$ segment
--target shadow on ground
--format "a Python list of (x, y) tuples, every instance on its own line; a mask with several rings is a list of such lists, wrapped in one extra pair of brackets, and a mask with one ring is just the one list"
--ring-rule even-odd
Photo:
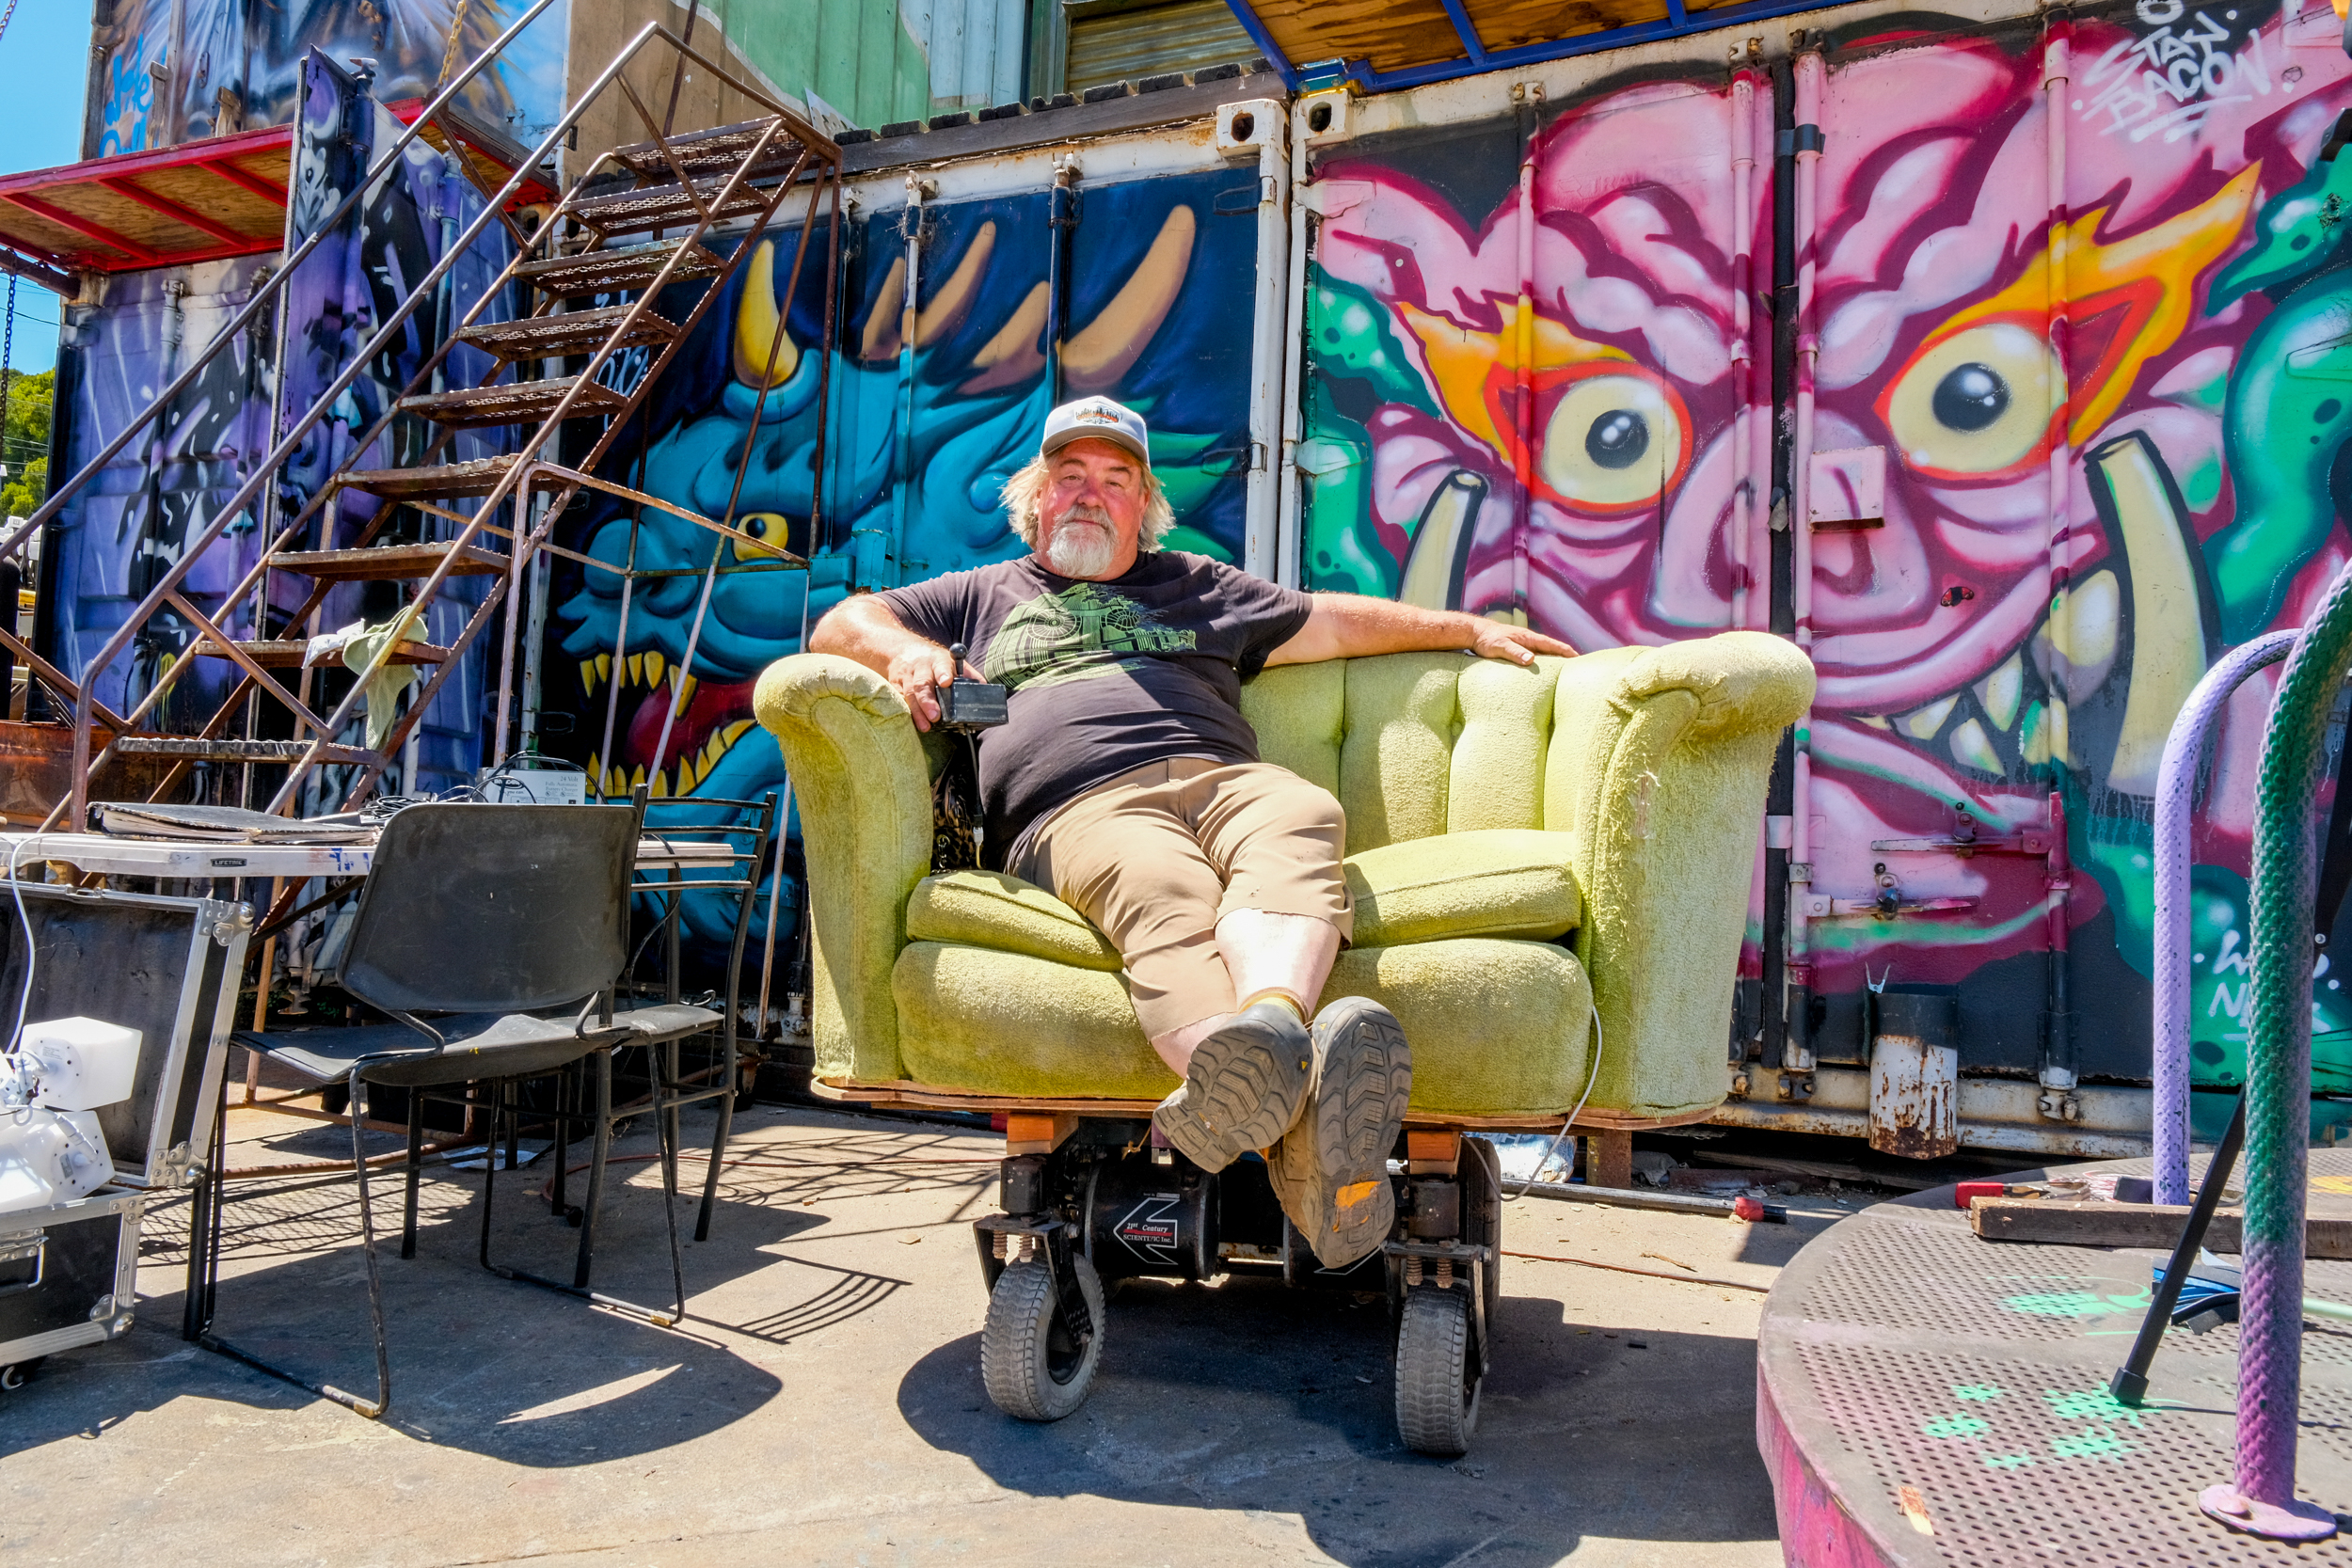
[[(480, 1268), (482, 1175), (437, 1168), (421, 1185), (417, 1257), (398, 1257), (402, 1177), (397, 1168), (371, 1175), (393, 1381), (391, 1410), (371, 1429), (532, 1466), (571, 1466), (660, 1450), (739, 1421), (780, 1394), (781, 1382), (689, 1323), (673, 1332)], [(347, 1177), (233, 1183), (222, 1227), (224, 1263), (213, 1332), (246, 1352), (294, 1373), (372, 1396), (375, 1386), (356, 1190)], [(312, 1402), (305, 1391), (179, 1339), (183, 1296), (176, 1291), (142, 1301), (136, 1329), (124, 1340), (54, 1359), (9, 1403), (0, 1454), (103, 1430), (184, 1396), (284, 1411)], [(649, 1162), (616, 1163), (596, 1243), (596, 1289), (646, 1307), (674, 1301), (658, 1179)], [(710, 1242), (691, 1243), (699, 1188), (675, 1202), (688, 1291), (699, 1296), (780, 1261), (771, 1248), (821, 1223), (814, 1212), (742, 1196), (723, 1180)], [(537, 1198), (546, 1175), (528, 1168), (498, 1179), (491, 1245), (499, 1262), (570, 1281), (580, 1233)], [(814, 1264), (789, 1271), (808, 1283), (759, 1321), (724, 1326), (775, 1341), (820, 1330), (874, 1307), (905, 1282)], [(149, 1267), (185, 1265), (185, 1198), (152, 1207), (142, 1259)]]
[[(1214, 1287), (1134, 1281), (1110, 1307), (1104, 1363), (1088, 1405), (1061, 1423), (1033, 1426), (1000, 1415), (981, 1390), (977, 1331), (923, 1355), (899, 1383), (898, 1407), (912, 1429), (934, 1447), (966, 1456), (1000, 1487), (1036, 1497), (1094, 1496), (1150, 1504), (1297, 1513), (1319, 1549), (1358, 1568), (1407, 1564), (1552, 1564), (1591, 1536), (1661, 1543), (1670, 1562), (1676, 1544), (1771, 1538), (1772, 1499), (1759, 1466), (1730, 1475), (1703, 1456), (1720, 1452), (1723, 1429), (1753, 1430), (1753, 1343), (1743, 1338), (1584, 1330), (1564, 1322), (1557, 1301), (1512, 1297), (1507, 1275), (1477, 1437), (1468, 1457), (1448, 1463), (1402, 1449), (1393, 1419), (1392, 1330), (1385, 1306), (1234, 1277)], [(1647, 1408), (1649, 1418), (1602, 1413)], [(984, 1309), (975, 1282), (974, 1321)]]

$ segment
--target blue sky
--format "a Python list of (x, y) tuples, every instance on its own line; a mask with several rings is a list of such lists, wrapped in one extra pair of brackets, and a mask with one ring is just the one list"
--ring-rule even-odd
[[(0, 138), (0, 174), (75, 162), (78, 155), (90, 37), (90, 0), (22, 0), (0, 40), (0, 75), (14, 104), (6, 136)], [(32, 283), (18, 281), (11, 362), (17, 370), (40, 372), (55, 364), (58, 298)], [(5, 299), (5, 282), (0, 280), (0, 299)]]

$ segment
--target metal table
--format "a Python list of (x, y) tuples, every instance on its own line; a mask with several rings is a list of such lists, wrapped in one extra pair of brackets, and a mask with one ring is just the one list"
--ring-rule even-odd
[[(365, 877), (373, 862), (373, 844), (242, 844), (234, 842), (134, 838), (86, 832), (0, 832), (0, 878), (8, 865), (30, 866), (51, 862), (65, 863), (87, 875), (108, 875), (163, 879), (299, 879)], [(673, 843), (648, 836), (639, 843), (638, 863), (641, 868), (685, 868), (714, 858), (710, 851), (721, 847), (693, 842)]]
[[(348, 844), (243, 844), (230, 841), (136, 838), (100, 833), (0, 832), (0, 890), (6, 887), (11, 872), (60, 863), (82, 874), (164, 880), (266, 879), (298, 883), (314, 879), (351, 879), (367, 876), (375, 851), (373, 842)], [(208, 1172), (196, 1182), (191, 1205), (184, 1337), (193, 1338), (200, 1321), (209, 1315), (209, 1303), (203, 1299), (212, 1227), (211, 1207), (218, 1201), (217, 1173)], [(725, 859), (726, 845), (644, 837), (639, 840), (637, 864), (642, 869), (679, 871)], [(221, 1161), (228, 1098), (224, 1072), (218, 1100), (207, 1108), (215, 1125), (214, 1163)], [(255, 1101), (250, 1082), (246, 1103), (267, 1103)]]
[[(2107, 1393), (2108, 1379), (2128, 1352), (2166, 1251), (1979, 1240), (1948, 1186), (1870, 1207), (1815, 1238), (1783, 1272), (1767, 1302), (1758, 1335), (1758, 1442), (1773, 1484), (1786, 1561), (1796, 1568), (2021, 1568), (2030, 1564), (2337, 1568), (2352, 1563), (2352, 1534), (2303, 1546), (2234, 1534), (2199, 1511), (2200, 1491), (2233, 1479), (2239, 1330), (2234, 1323), (2200, 1335), (2177, 1327), (2165, 1334), (2143, 1405), (2126, 1408)], [(2328, 1324), (2307, 1326), (2301, 1344), (2300, 1494), (2338, 1511), (2352, 1503), (2352, 1334)], [(2314, 1193), (2352, 1191), (2352, 1149), (2312, 1148), (2308, 1161)], [(2307, 1294), (2352, 1304), (2352, 1261), (2311, 1259)], [(2065, 1167), (2055, 1175), (2149, 1175), (2153, 1163), (2146, 1158)]]

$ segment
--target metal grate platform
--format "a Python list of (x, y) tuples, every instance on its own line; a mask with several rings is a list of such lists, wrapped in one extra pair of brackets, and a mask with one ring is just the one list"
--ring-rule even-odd
[[(2197, 1493), (2233, 1477), (2237, 1328), (2167, 1333), (2143, 1408), (2118, 1405), (2106, 1391), (2137, 1330), (2160, 1253), (1979, 1241), (1946, 1188), (1867, 1210), (1818, 1238), (1787, 1269), (1769, 1301), (1759, 1334), (1758, 1439), (1773, 1479), (1785, 1550), (1791, 1568), (1981, 1568), (2296, 1564), (2352, 1566), (2352, 1533), (2300, 1547), (2238, 1536), (2200, 1513)], [(2352, 1331), (2308, 1325), (2304, 1338), (2300, 1494), (2323, 1506), (2352, 1513)], [(2352, 1262), (2314, 1260), (2306, 1265), (2309, 1295), (2352, 1304)], [(2352, 1190), (2352, 1150), (2312, 1150), (2313, 1185)], [(2146, 1174), (2143, 1160), (2069, 1167), (2071, 1173)]]

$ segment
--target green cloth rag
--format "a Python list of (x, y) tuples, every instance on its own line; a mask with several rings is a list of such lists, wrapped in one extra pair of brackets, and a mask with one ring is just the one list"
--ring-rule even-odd
[[(385, 737), (396, 722), (399, 697), (420, 674), (418, 666), (387, 664), (366, 681), (366, 745), (370, 751), (380, 751)], [(365, 672), (380, 652), (403, 640), (419, 618), (413, 606), (381, 626), (369, 627), (345, 643), (342, 651), (342, 662), (356, 673)]]

